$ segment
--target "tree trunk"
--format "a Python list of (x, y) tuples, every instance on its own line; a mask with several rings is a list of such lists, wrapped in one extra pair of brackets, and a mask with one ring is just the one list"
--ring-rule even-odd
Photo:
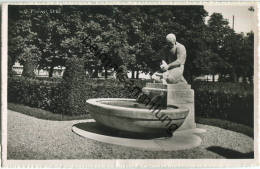
[(88, 72), (89, 77), (90, 79), (93, 75), (93, 69), (89, 69)]
[(137, 69), (136, 78), (137, 79), (139, 79), (139, 71)]
[(104, 69), (105, 69), (105, 79), (107, 79), (108, 74), (106, 66)]
[(51, 66), (49, 70), (49, 76), (50, 78), (53, 77), (54, 67), (55, 66)]
[(92, 78), (98, 78), (98, 67), (96, 67), (93, 73)]
[(233, 68), (232, 74), (233, 82), (237, 82), (238, 80), (238, 78), (237, 74)]
[(223, 74), (219, 74), (219, 80), (217, 81), (222, 82), (223, 80)]
[(131, 79), (134, 79), (135, 71), (133, 69), (131, 72)]
[(35, 77), (34, 69), (36, 68), (35, 62), (34, 64), (32, 61), (28, 61), (23, 64), (23, 69), (22, 76), (31, 78)]
[(8, 77), (9, 77), (13, 76), (13, 72), (12, 67), (14, 65), (8, 65)]
[(213, 74), (212, 77), (212, 81), (215, 82), (215, 74)]
[(10, 57), (12, 56), (8, 56), (8, 76), (13, 76), (13, 72), (14, 73), (12, 68), (15, 63), (14, 61), (13, 63), (13, 59)]

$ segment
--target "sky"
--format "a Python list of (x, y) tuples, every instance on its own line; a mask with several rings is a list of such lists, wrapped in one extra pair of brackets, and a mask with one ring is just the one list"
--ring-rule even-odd
[[(212, 13), (217, 12), (215, 13), (220, 13), (222, 14), (224, 18), (228, 20), (231, 28), (232, 28), (232, 17), (234, 14), (234, 29), (236, 33), (245, 32), (243, 33), (249, 32), (254, 29), (254, 12), (249, 11), (248, 8), (251, 6), (204, 6), (204, 8), (208, 13), (209, 17)], [(207, 16), (206, 21), (210, 18), (208, 17)]]

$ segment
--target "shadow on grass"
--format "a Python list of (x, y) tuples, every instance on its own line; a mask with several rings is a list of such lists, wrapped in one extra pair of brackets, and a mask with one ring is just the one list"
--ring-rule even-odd
[(254, 152), (244, 153), (242, 153), (238, 151), (230, 149), (217, 146), (210, 146), (212, 147), (208, 147), (207, 150), (211, 151), (220, 155), (229, 159), (253, 159), (254, 157)]
[(167, 133), (158, 132), (158, 134), (144, 133), (137, 133), (122, 131), (114, 129), (107, 127), (95, 122), (87, 122), (85, 123), (80, 123), (73, 125), (76, 127), (80, 129), (88, 132), (97, 134), (102, 135), (114, 137), (138, 139), (145, 139), (143, 140), (159, 138), (164, 137), (168, 137)]
[(58, 113), (56, 114), (49, 111), (44, 110), (39, 108), (34, 108), (27, 106), (22, 105), (20, 104), (8, 103), (8, 109), (21, 113), (27, 115), (32, 116), (36, 118), (47, 120), (60, 121), (80, 120), (83, 119), (91, 119), (91, 118), (90, 114), (81, 115), (73, 116), (58, 114)]
[(196, 123), (203, 124), (207, 125), (214, 126), (225, 129), (240, 133), (244, 134), (252, 138), (254, 138), (254, 132), (253, 128), (250, 127), (245, 125), (236, 123), (221, 119), (217, 119), (207, 118), (196, 117)]

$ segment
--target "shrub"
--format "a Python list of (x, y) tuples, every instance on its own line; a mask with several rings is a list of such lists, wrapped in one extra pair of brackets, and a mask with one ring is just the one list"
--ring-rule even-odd
[(236, 93), (247, 92), (253, 94), (253, 86), (252, 84), (240, 83), (222, 82), (195, 82), (192, 84), (192, 88), (193, 88), (197, 91), (202, 91), (200, 90), (207, 91), (220, 91), (225, 93), (230, 92)]
[(50, 110), (50, 105), (52, 97), (52, 92), (56, 85), (55, 83), (52, 83), (40, 81), (23, 77), (13, 77), (8, 79), (8, 102), (20, 103), (21, 104), (27, 105), (33, 107), (41, 108), (43, 109)]
[[(8, 102), (18, 103), (33, 107), (39, 108), (50, 111), (55, 113), (73, 115), (80, 114), (84, 114), (88, 111), (85, 106), (85, 100), (92, 98), (101, 98), (99, 97), (108, 98), (134, 98), (131, 94), (123, 85), (118, 82), (112, 82), (116, 84), (107, 83), (104, 85), (96, 83), (96, 81), (92, 82), (89, 80), (86, 82), (75, 84), (77, 79), (71, 79), (71, 81), (67, 82), (65, 80), (61, 82), (55, 82), (35, 79), (31, 79), (22, 77), (13, 77), (8, 79)], [(76, 105), (77, 108), (75, 110), (73, 105)], [(77, 94), (80, 94), (78, 98)], [(72, 85), (72, 81), (74, 82)]]
[(62, 78), (58, 77), (35, 77), (37, 80), (50, 82), (57, 83), (61, 82), (62, 80)]
[(224, 83), (201, 83), (199, 84), (193, 85), (195, 92), (195, 110), (196, 116), (215, 118), (223, 119), (231, 121), (245, 124), (253, 127), (254, 116), (254, 112), (253, 108), (254, 106), (253, 91), (253, 86), (246, 84)]
[(58, 86), (60, 86), (57, 88), (61, 89), (61, 95), (57, 97), (57, 101), (58, 103), (57, 108), (62, 112), (66, 114), (72, 115), (85, 114), (87, 109), (86, 108), (86, 103), (87, 93), (88, 95), (86, 88), (86, 75), (84, 67), (84, 60), (76, 57), (72, 57), (66, 61), (66, 69), (63, 76), (63, 80), (61, 82)]

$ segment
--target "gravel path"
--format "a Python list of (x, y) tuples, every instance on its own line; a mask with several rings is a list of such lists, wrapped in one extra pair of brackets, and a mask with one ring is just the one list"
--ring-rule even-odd
[(203, 134), (203, 141), (201, 146), (193, 149), (178, 151), (149, 151), (109, 144), (96, 141), (81, 137), (72, 132), (71, 129), (72, 125), (77, 123), (84, 122), (84, 120), (64, 121), (52, 121), (39, 119), (19, 113), (9, 110), (8, 111), (8, 159), (78, 159), (146, 159), (193, 158), (253, 158), (253, 139), (243, 134), (211, 126), (198, 124), (198, 128), (203, 128), (207, 130), (207, 132)]

